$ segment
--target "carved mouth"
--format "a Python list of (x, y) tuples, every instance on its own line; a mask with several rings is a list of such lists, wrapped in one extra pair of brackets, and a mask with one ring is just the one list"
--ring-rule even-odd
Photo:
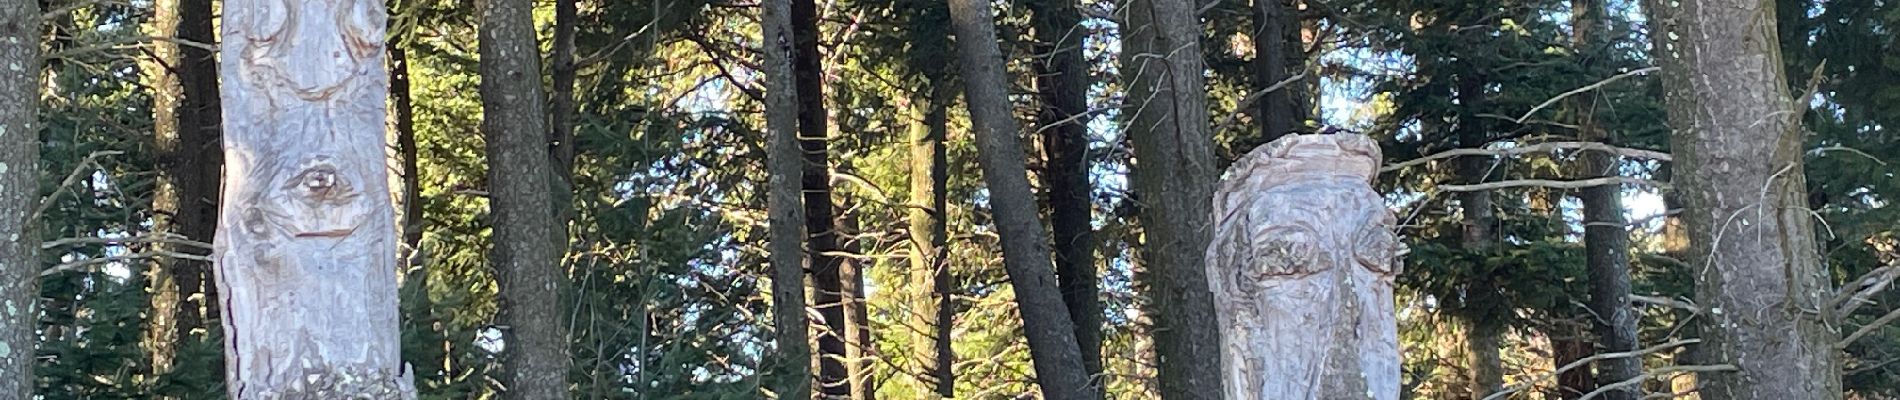
[(293, 236), (300, 238), (311, 237), (344, 237), (349, 235), (353, 232), (350, 230), (340, 230), (333, 230), (310, 232), (301, 232)]

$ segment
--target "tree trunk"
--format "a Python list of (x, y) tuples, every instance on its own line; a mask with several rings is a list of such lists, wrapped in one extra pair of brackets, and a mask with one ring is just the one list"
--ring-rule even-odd
[(850, 396), (849, 378), (850, 370), (846, 364), (847, 352), (843, 336), (847, 330), (843, 305), (842, 260), (837, 255), (839, 244), (833, 206), (830, 168), (828, 162), (829, 151), (827, 117), (824, 101), (821, 55), (818, 48), (819, 18), (814, 0), (793, 0), (791, 10), (794, 52), (793, 67), (798, 97), (799, 140), (804, 160), (802, 175), (809, 266), (812, 270), (814, 289), (813, 300), (824, 325), (818, 335), (819, 378), (820, 392), (826, 397), (841, 398)]
[(842, 234), (841, 250), (847, 256), (842, 256), (844, 265), (840, 272), (842, 286), (844, 314), (847, 328), (845, 332), (847, 365), (850, 378), (850, 398), (854, 400), (875, 400), (873, 370), (876, 357), (875, 344), (873, 340), (865, 292), (865, 259), (860, 257), (863, 253), (860, 241), (861, 228), (856, 210), (857, 202), (847, 201), (839, 206), (839, 228)]
[[(1589, 308), (1594, 316), (1591, 320), (1602, 351), (1611, 353), (1635, 351), (1638, 345), (1636, 311), (1630, 305), (1631, 278), (1628, 229), (1620, 199), (1621, 185), (1607, 185), (1583, 188), (1578, 196), (1583, 208), (1586, 267), (1590, 288)], [(1604, 42), (1604, 6), (1599, 0), (1571, 0), (1572, 10), (1573, 50), (1587, 53)], [(1612, 141), (1609, 133), (1600, 126), (1596, 117), (1596, 100), (1584, 95), (1570, 102), (1582, 140), (1608, 143)], [(1641, 357), (1623, 357), (1598, 361), (1595, 368), (1605, 382), (1619, 382), (1641, 375)], [(1578, 178), (1589, 178), (1619, 175), (1617, 155), (1596, 151), (1581, 153), (1583, 173)], [(1605, 392), (1604, 400), (1636, 400), (1642, 396), (1641, 384)]]
[(798, 90), (793, 69), (793, 40), (791, 26), (791, 0), (766, 0), (761, 2), (761, 19), (764, 66), (768, 191), (769, 259), (772, 269), (773, 324), (777, 354), (772, 389), (779, 399), (796, 400), (810, 399), (810, 351), (804, 287), (805, 259), (803, 224), (805, 219), (801, 196), (802, 154), (797, 142), (798, 114)]
[(32, 214), (39, 204), (39, 141), (36, 121), (39, 100), (40, 52), (40, 10), (36, 1), (14, 1), (0, 4), (0, 58), (7, 65), (0, 72), (0, 398), (31, 399), (35, 384), (34, 371), (37, 338), (40, 259), (38, 252), (40, 244)]
[(1707, 372), (1699, 375), (1703, 399), (1841, 399), (1842, 393), (1839, 334), (1822, 319), (1832, 311), (1821, 309), (1832, 295), (1827, 271), (1817, 253), (1802, 164), (1804, 136), (1798, 122), (1806, 107), (1790, 100), (1778, 46), (1773, 3), (1765, 0), (1686, 0), (1647, 3), (1655, 33), (1655, 57), (1661, 66), (1672, 135), (1676, 188), (1685, 205), (1683, 215), (1690, 245), (1685, 261), (1700, 274), (1696, 282), (1698, 305), (1710, 311), (1700, 317), (1703, 341), (1698, 356), (1703, 363), (1735, 365), (1740, 372)]
[(1023, 325), (1038, 383), (1045, 399), (1056, 400), (1099, 398), (1096, 388), (1092, 387), (1074, 333), (1075, 328), (1055, 281), (1050, 249), (1028, 180), (1018, 123), (1014, 119), (1008, 94), (1009, 82), (995, 32), (993, 13), (987, 0), (950, 0), (950, 11), (958, 58), (981, 167), (989, 191), (994, 221), (1003, 249), (1004, 265), (1023, 319)]
[(1393, 287), (1402, 247), (1393, 232), (1396, 220), (1372, 186), (1382, 157), (1375, 140), (1359, 135), (1305, 135), (1285, 137), (1253, 151), (1236, 162), (1215, 197), (1211, 214), (1216, 238), (1208, 249), (1210, 285), (1217, 297), (1218, 323), (1223, 345), (1219, 363), (1225, 400), (1249, 400), (1344, 398), (1346, 394), (1379, 400), (1398, 400), (1401, 385), (1399, 349)]
[[(1585, 337), (1580, 336), (1582, 332), (1565, 324), (1559, 333), (1551, 335), (1550, 341), (1553, 354), (1551, 365), (1553, 369), (1588, 357), (1595, 353), (1592, 343)], [(1553, 399), (1575, 400), (1597, 389), (1596, 377), (1591, 368), (1581, 367), (1564, 372), (1558, 375), (1553, 394), (1546, 397)]]
[(426, 271), (416, 270), (423, 266), (424, 254), (420, 246), (423, 234), (423, 221), (420, 194), (420, 172), (415, 128), (413, 98), (411, 92), (410, 63), (405, 46), (412, 32), (401, 32), (391, 36), (387, 43), (390, 73), (390, 126), (395, 152), (391, 160), (398, 170), (393, 183), (400, 188), (395, 192), (395, 204), (400, 241), (398, 266), (406, 274), (413, 274), (426, 278)]
[(1091, 214), (1093, 204), (1089, 170), (1087, 129), (1089, 74), (1082, 47), (1088, 31), (1080, 25), (1081, 15), (1072, 0), (1035, 0), (1028, 3), (1034, 14), (1037, 60), (1035, 65), (1040, 103), (1037, 126), (1046, 160), (1042, 177), (1046, 189), (1059, 287), (1075, 325), (1075, 334), (1087, 372), (1098, 388), (1102, 386), (1102, 363), (1101, 358), (1103, 309), (1100, 300)]
[(399, 303), (395, 276), (396, 242), (384, 154), (384, 129), (388, 79), (384, 64), (384, 5), (379, 1), (281, 1), (231, 0), (224, 5), (222, 57), (225, 183), (213, 257), (223, 314), (228, 389), (233, 399), (301, 398), (415, 398), (412, 376), (400, 360)]
[[(165, 41), (153, 41), (150, 60), (145, 65), (153, 95), (155, 146), (159, 161), (159, 172), (153, 195), (154, 231), (179, 235), (194, 241), (209, 241), (215, 233), (218, 215), (219, 171), (223, 163), (219, 145), (220, 127), (217, 60), (209, 50)], [(150, 268), (148, 281), (152, 286), (152, 308), (146, 331), (153, 375), (162, 375), (170, 372), (177, 349), (187, 342), (192, 331), (206, 328), (206, 321), (215, 319), (215, 310), (203, 300), (217, 297), (215, 289), (207, 291), (208, 262), (170, 258)], [(210, 0), (158, 0), (153, 5), (154, 14), (150, 27), (151, 35), (203, 43), (216, 43), (212, 36), (212, 9)], [(159, 243), (159, 251), (206, 256), (210, 250), (170, 243)]]
[(945, 223), (947, 175), (946, 139), (948, 128), (948, 108), (955, 96), (939, 73), (932, 81), (930, 97), (921, 105), (923, 124), (910, 127), (910, 208), (908, 212), (911, 251), (910, 258), (910, 285), (917, 291), (910, 325), (917, 327), (912, 348), (919, 370), (912, 372), (922, 380), (924, 393), (917, 394), (915, 398), (936, 400), (955, 398), (953, 364), (955, 360), (951, 335), (954, 315), (953, 290), (947, 259), (947, 228)]
[(525, 0), (479, 0), (480, 24), (482, 127), (486, 141), (493, 247), (490, 259), (500, 284), (500, 310), (497, 319), (503, 327), (506, 350), (502, 353), (504, 399), (559, 399), (568, 397), (566, 377), (572, 363), (568, 349), (566, 310), (561, 304), (567, 283), (559, 262), (563, 251), (553, 237), (564, 237), (563, 226), (552, 218), (554, 181), (559, 179), (547, 152), (547, 131), (541, 86), (540, 59), (531, 13), (532, 2)]
[[(1289, 60), (1300, 70), (1305, 70), (1299, 15), (1290, 3), (1297, 0), (1254, 0), (1254, 8), (1257, 21), (1253, 35), (1254, 55), (1254, 91), (1264, 90), (1292, 76), (1295, 69), (1289, 66)], [(1302, 83), (1290, 83), (1280, 88), (1266, 93), (1258, 100), (1255, 117), (1261, 122), (1259, 143), (1270, 142), (1303, 126), (1308, 118), (1307, 108), (1297, 96), (1305, 91)]]
[[(1467, 342), (1467, 367), (1471, 374), (1469, 389), (1473, 398), (1481, 398), (1502, 389), (1504, 372), (1500, 352), (1506, 327), (1501, 317), (1509, 306), (1497, 303), (1499, 289), (1494, 279), (1487, 274), (1479, 274), (1480, 278), (1469, 285), (1467, 302), (1478, 314), (1465, 316)], [(1457, 135), (1460, 147), (1478, 149), (1488, 145), (1491, 133), (1485, 118), (1476, 116), (1486, 110), (1488, 100), (1484, 88), (1488, 83), (1483, 75), (1482, 66), (1465, 63), (1458, 67), (1462, 71), (1457, 80), (1456, 96), (1460, 107)], [(1462, 224), (1462, 248), (1469, 252), (1484, 252), (1497, 242), (1494, 230), (1496, 223), (1491, 192), (1487, 190), (1460, 193), (1459, 200), (1464, 218)], [(1492, 175), (1494, 159), (1488, 157), (1465, 157), (1458, 160), (1457, 175), (1465, 184), (1483, 183)]]
[(1155, 332), (1161, 397), (1172, 400), (1217, 398), (1222, 392), (1218, 364), (1221, 346), (1217, 327), (1206, 322), (1214, 320), (1214, 305), (1206, 274), (1206, 250), (1211, 239), (1211, 229), (1205, 222), (1211, 211), (1211, 200), (1218, 175), (1207, 114), (1203, 59), (1199, 44), (1201, 28), (1195, 15), (1195, 3), (1183, 0), (1136, 0), (1127, 5), (1122, 71), (1132, 71), (1128, 97), (1142, 103), (1134, 104), (1128, 132), (1132, 139), (1138, 165), (1133, 170), (1133, 187), (1144, 204), (1166, 206), (1142, 207), (1141, 219), (1146, 236), (1143, 265), (1150, 271), (1144, 275), (1157, 311)]

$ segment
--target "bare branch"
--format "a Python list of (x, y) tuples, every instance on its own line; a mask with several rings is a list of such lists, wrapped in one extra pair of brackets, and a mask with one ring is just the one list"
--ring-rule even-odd
[(1243, 111), (1237, 111), (1223, 119), (1220, 123), (1216, 124), (1210, 132), (1219, 132), (1223, 131), (1229, 127), (1236, 121), (1239, 116), (1245, 114), (1245, 110), (1250, 109), (1252, 104), (1258, 101), (1266, 95), (1282, 89), (1291, 84), (1299, 81), (1305, 79), (1306, 75), (1303, 73), (1299, 73), (1288, 77), (1267, 87), (1254, 92), (1245, 97), (1236, 105), (1235, 109)]
[(1449, 192), (1464, 192), (1490, 190), (1517, 187), (1541, 187), (1555, 189), (1576, 189), (1606, 185), (1629, 184), (1649, 186), (1668, 190), (1668, 184), (1644, 179), (1624, 177), (1601, 177), (1596, 178), (1577, 180), (1557, 180), (1535, 179), (1509, 180), (1467, 185), (1438, 185), (1439, 190)]
[(1602, 386), (1597, 389), (1578, 398), (1578, 400), (1589, 400), (1608, 393), (1612, 391), (1639, 384), (1650, 379), (1662, 377), (1667, 374), (1702, 372), (1736, 371), (1740, 369), (1730, 364), (1720, 364), (1718, 365), (1681, 365), (1660, 367), (1632, 378)]
[(1835, 349), (1844, 349), (1862, 337), (1867, 335), (1878, 329), (1887, 325), (1900, 318), (1900, 308), (1895, 308), (1877, 319), (1871, 323), (1863, 326), (1834, 345)]
[(42, 200), (40, 206), (29, 216), (28, 220), (37, 220), (49, 209), (56, 199), (70, 187), (76, 184), (80, 178), (90, 171), (90, 167), (98, 168), (97, 160), (102, 157), (124, 154), (120, 151), (97, 151), (90, 154), (77, 164), (72, 172), (62, 180), (59, 186), (55, 188), (55, 191)]
[(1661, 67), (1648, 67), (1627, 72), (1607, 78), (1601, 81), (1572, 90), (1551, 98), (1536, 106), (1513, 121), (1521, 124), (1539, 111), (1568, 97), (1600, 88), (1609, 84), (1630, 76), (1641, 75), (1656, 71)]
[(91, 258), (60, 264), (41, 271), (39, 277), (46, 277), (66, 272), (76, 271), (89, 266), (162, 257), (209, 262), (213, 261), (210, 257), (183, 253), (155, 250), (125, 255)]
[(1536, 384), (1553, 379), (1571, 370), (1588, 365), (1595, 361), (1607, 359), (1638, 357), (1690, 344), (1698, 343), (1701, 339), (1680, 339), (1634, 351), (1626, 352), (1601, 353), (1571, 362), (1549, 373), (1541, 375), (1534, 379), (1521, 382), (1506, 389), (1492, 394), (1483, 398), (1483, 400), (1495, 400), (1502, 399), (1513, 393), (1525, 390)]
[(1667, 307), (1683, 309), (1696, 313), (1700, 313), (1701, 309), (1694, 304), (1686, 301), (1668, 298), (1637, 295), (1632, 294), (1627, 297), (1634, 302)]
[(128, 36), (122, 38), (75, 48), (45, 55), (45, 59), (68, 59), (85, 54), (103, 51), (136, 48), (147, 46), (152, 42), (159, 41), (173, 43), (177, 45), (202, 49), (214, 53), (218, 51), (218, 45), (164, 36)]
[(1625, 157), (1650, 159), (1667, 162), (1674, 160), (1670, 154), (1656, 151), (1613, 146), (1595, 142), (1547, 142), (1535, 144), (1501, 149), (1467, 148), (1455, 149), (1397, 163), (1381, 168), (1380, 173), (1390, 172), (1423, 164), (1431, 161), (1466, 156), (1486, 155), (1491, 156), (1514, 156), (1533, 153), (1541, 153), (1559, 150), (1585, 150), (1606, 152)]
[(148, 243), (157, 243), (176, 244), (205, 249), (212, 249), (212, 244), (193, 240), (183, 236), (169, 233), (155, 233), (151, 235), (125, 238), (104, 238), (96, 237), (59, 239), (42, 243), (41, 249), (49, 250), (64, 246), (84, 244), (106, 244), (110, 245)]
[(1861, 306), (1868, 303), (1870, 297), (1886, 289), (1900, 274), (1900, 259), (1887, 265), (1875, 269), (1855, 279), (1848, 284), (1839, 289), (1822, 310), (1834, 312), (1832, 316), (1837, 322), (1851, 315)]

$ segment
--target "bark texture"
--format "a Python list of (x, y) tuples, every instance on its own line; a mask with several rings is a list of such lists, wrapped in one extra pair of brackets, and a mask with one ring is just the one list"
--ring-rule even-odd
[[(193, 241), (210, 242), (216, 228), (222, 154), (219, 150), (220, 120), (217, 61), (210, 50), (163, 41), (153, 41), (150, 60), (143, 66), (149, 77), (153, 98), (155, 142), (159, 169), (153, 197), (154, 231), (184, 236)], [(193, 331), (206, 328), (206, 321), (215, 319), (217, 307), (208, 307), (207, 299), (217, 299), (216, 289), (207, 291), (211, 276), (208, 262), (166, 257), (149, 270), (148, 282), (152, 286), (151, 309), (146, 332), (153, 374), (169, 373), (177, 349), (188, 341)], [(154, 16), (149, 28), (153, 36), (170, 37), (201, 43), (213, 43), (211, 0), (158, 0), (153, 3)], [(159, 243), (161, 252), (206, 255), (209, 249), (170, 243)]]
[(531, 15), (533, 3), (527, 0), (479, 0), (481, 20), (479, 31), (481, 64), (482, 128), (486, 142), (493, 246), (489, 260), (497, 274), (500, 292), (499, 324), (505, 325), (502, 382), (507, 388), (504, 399), (559, 399), (568, 397), (566, 379), (572, 363), (568, 347), (566, 315), (562, 300), (567, 284), (560, 263), (566, 231), (554, 217), (554, 181), (559, 179), (547, 152), (547, 131), (540, 67), (541, 60)]
[(38, 182), (39, 142), (36, 120), (39, 100), (40, 44), (40, 11), (36, 1), (11, 1), (0, 5), (0, 61), (5, 69), (0, 69), (0, 398), (31, 399), (34, 386), (34, 351), (37, 340), (35, 329), (39, 320), (39, 238), (31, 214), (40, 202)]
[(400, 359), (398, 300), (395, 272), (396, 242), (384, 154), (384, 128), (388, 78), (384, 65), (384, 5), (378, 0), (310, 1), (231, 0), (224, 4), (222, 56), (225, 181), (213, 258), (222, 303), (228, 389), (233, 399), (376, 398), (415, 398), (412, 376)]
[(761, 4), (763, 67), (766, 102), (766, 115), (768, 191), (769, 259), (773, 272), (772, 286), (773, 320), (777, 353), (772, 390), (782, 399), (810, 399), (810, 350), (804, 283), (806, 258), (803, 225), (805, 218), (801, 195), (802, 156), (797, 142), (797, 89), (793, 72), (793, 34), (791, 30), (791, 0), (763, 0)]
[(1081, 14), (1072, 0), (1035, 0), (1027, 3), (1034, 13), (1037, 60), (1034, 64), (1037, 75), (1036, 84), (1040, 102), (1036, 129), (1040, 136), (1045, 163), (1041, 176), (1046, 190), (1059, 287), (1075, 325), (1075, 334), (1088, 374), (1101, 386), (1102, 363), (1101, 358), (1103, 314), (1095, 261), (1092, 219), (1092, 187), (1089, 176), (1087, 123), (1088, 109), (1089, 71), (1081, 48), (1088, 31), (1080, 25)]
[[(1468, 286), (1468, 302), (1476, 313), (1463, 317), (1466, 327), (1467, 365), (1470, 375), (1469, 390), (1473, 398), (1481, 398), (1503, 389), (1504, 373), (1500, 351), (1504, 341), (1505, 322), (1499, 317), (1505, 313), (1497, 310), (1510, 306), (1499, 303), (1497, 283), (1487, 274), (1478, 274), (1481, 278)], [(1457, 78), (1456, 93), (1460, 108), (1456, 134), (1461, 147), (1478, 149), (1487, 146), (1491, 140), (1490, 124), (1478, 114), (1486, 112), (1488, 99), (1484, 89), (1488, 83), (1479, 66), (1466, 63), (1452, 64), (1463, 71)], [(1463, 192), (1458, 198), (1463, 216), (1461, 245), (1466, 252), (1486, 252), (1497, 240), (1495, 230), (1497, 226), (1491, 190)], [(1458, 178), (1467, 185), (1485, 182), (1494, 172), (1495, 160), (1490, 157), (1465, 157), (1458, 160), (1456, 171)], [(1479, 265), (1480, 270), (1486, 270), (1489, 266)]]
[(1023, 325), (1038, 383), (1045, 399), (1058, 400), (1099, 398), (1097, 390), (1091, 386), (1074, 333), (1074, 325), (1060, 294), (1050, 257), (1051, 251), (1028, 180), (1018, 122), (1013, 119), (1003, 56), (999, 49), (990, 2), (981, 0), (950, 0), (950, 12), (966, 99), (969, 106), (980, 165), (989, 191), (994, 220), (1002, 245), (1004, 262), (1023, 320)]
[(1255, 150), (1234, 163), (1213, 202), (1214, 242), (1207, 249), (1207, 273), (1217, 300), (1218, 319), (1223, 345), (1220, 359), (1223, 399), (1238, 400), (1362, 398), (1398, 400), (1401, 383), (1393, 280), (1401, 265), (1402, 246), (1393, 232), (1395, 219), (1371, 184), (1382, 157), (1375, 140), (1358, 135), (1305, 135), (1285, 137)]
[(921, 106), (923, 123), (910, 127), (910, 207), (908, 217), (911, 251), (910, 258), (910, 284), (917, 294), (914, 298), (910, 325), (917, 327), (913, 348), (913, 357), (917, 360), (918, 370), (912, 372), (923, 382), (925, 392), (916, 397), (924, 399), (946, 399), (955, 397), (954, 375), (952, 367), (955, 360), (951, 336), (954, 314), (952, 283), (947, 261), (947, 229), (944, 212), (947, 206), (947, 110), (955, 96), (947, 84), (933, 85), (931, 97)]
[[(1583, 208), (1586, 267), (1590, 290), (1589, 308), (1594, 317), (1591, 322), (1602, 352), (1628, 352), (1636, 350), (1638, 345), (1636, 311), (1631, 307), (1629, 298), (1631, 289), (1629, 233), (1620, 196), (1622, 188), (1619, 184), (1584, 188), (1578, 195)], [(1572, 0), (1573, 49), (1586, 51), (1604, 43), (1604, 5), (1598, 0)], [(1597, 103), (1587, 96), (1571, 103), (1580, 135), (1579, 140), (1610, 143), (1610, 134), (1601, 127), (1596, 116)], [(1603, 359), (1595, 364), (1598, 375), (1606, 382), (1619, 382), (1641, 375), (1641, 357)], [(1591, 151), (1581, 154), (1583, 173), (1577, 178), (1590, 178), (1619, 175), (1618, 158), (1613, 154)], [(1609, 390), (1601, 397), (1607, 400), (1636, 400), (1642, 396), (1641, 385), (1632, 385), (1626, 388)]]
[[(1295, 0), (1253, 0), (1256, 23), (1253, 34), (1254, 56), (1253, 65), (1255, 91), (1265, 90), (1305, 69), (1299, 14), (1294, 7)], [(1270, 142), (1303, 126), (1310, 117), (1306, 103), (1299, 98), (1305, 91), (1302, 83), (1291, 83), (1278, 89), (1262, 94), (1254, 111), (1260, 123), (1260, 142)]]
[(1673, 178), (1684, 205), (1683, 219), (1690, 247), (1684, 260), (1697, 272), (1697, 304), (1709, 311), (1700, 317), (1702, 340), (1696, 356), (1704, 364), (1733, 364), (1740, 372), (1704, 372), (1697, 377), (1703, 399), (1842, 399), (1840, 351), (1833, 345), (1840, 333), (1827, 325), (1818, 311), (1831, 296), (1827, 270), (1820, 260), (1806, 194), (1802, 149), (1804, 138), (1798, 121), (1804, 110), (1790, 99), (1778, 46), (1774, 2), (1763, 0), (1681, 0), (1647, 2), (1655, 38), (1654, 57), (1661, 66), (1676, 165)]
[(843, 261), (838, 255), (840, 242), (836, 225), (829, 163), (828, 116), (824, 103), (822, 61), (818, 46), (819, 18), (815, 0), (792, 0), (793, 73), (797, 87), (798, 137), (804, 161), (801, 179), (805, 207), (808, 265), (812, 272), (813, 302), (823, 325), (817, 336), (820, 392), (827, 397), (841, 398), (850, 396), (850, 369), (847, 363), (847, 347), (843, 337), (849, 329), (845, 316), (842, 276)]
[(1155, 336), (1161, 397), (1171, 400), (1216, 398), (1222, 393), (1217, 362), (1221, 347), (1217, 327), (1206, 323), (1215, 319), (1214, 303), (1206, 275), (1206, 251), (1211, 239), (1211, 201), (1218, 174), (1207, 113), (1203, 58), (1199, 43), (1200, 32), (1195, 3), (1183, 0), (1133, 0), (1125, 8), (1123, 71), (1132, 71), (1128, 99), (1133, 101), (1127, 134), (1132, 138), (1136, 160), (1131, 183), (1142, 202), (1140, 220), (1146, 236), (1141, 254), (1156, 321)]

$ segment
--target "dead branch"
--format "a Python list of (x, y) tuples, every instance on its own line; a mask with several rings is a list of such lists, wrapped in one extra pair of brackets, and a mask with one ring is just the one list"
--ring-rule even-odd
[(1305, 79), (1306, 75), (1303, 73), (1299, 73), (1288, 77), (1267, 87), (1251, 93), (1240, 101), (1238, 103), (1235, 108), (1237, 111), (1223, 119), (1220, 123), (1214, 125), (1210, 132), (1221, 132), (1229, 127), (1255, 103), (1268, 94), (1278, 91), (1295, 82)]
[(1900, 318), (1900, 308), (1896, 308), (1883, 315), (1871, 323), (1863, 326), (1835, 344), (1834, 349), (1844, 349), (1854, 342), (1878, 329), (1887, 325)]
[(1839, 289), (1822, 310), (1833, 312), (1832, 316), (1837, 322), (1851, 315), (1861, 306), (1870, 302), (1870, 297), (1886, 289), (1900, 274), (1900, 259), (1884, 266), (1875, 269), (1855, 279), (1848, 284)]
[(1509, 180), (1467, 185), (1439, 185), (1437, 189), (1447, 192), (1462, 192), (1479, 191), (1518, 187), (1540, 187), (1554, 189), (1576, 189), (1606, 185), (1629, 184), (1649, 186), (1667, 190), (1668, 184), (1644, 179), (1625, 177), (1605, 177), (1577, 180), (1557, 180), (1535, 179)]
[(1588, 365), (1595, 361), (1620, 358), (1638, 357), (1690, 344), (1699, 343), (1700, 339), (1679, 339), (1665, 343), (1634, 351), (1624, 352), (1601, 353), (1571, 362), (1549, 373), (1541, 375), (1534, 379), (1522, 382), (1483, 398), (1483, 400), (1496, 400), (1505, 398), (1511, 394), (1525, 390), (1541, 382), (1551, 380), (1571, 370)]
[(1578, 400), (1587, 400), (1592, 399), (1615, 390), (1619, 390), (1623, 388), (1636, 385), (1648, 380), (1680, 373), (1707, 372), (1738, 371), (1737, 367), (1727, 364), (1720, 364), (1716, 365), (1681, 365), (1660, 367), (1632, 378), (1602, 386), (1597, 389), (1578, 398)]
[(155, 233), (150, 235), (124, 238), (103, 238), (97, 237), (75, 238), (65, 238), (42, 243), (41, 249), (48, 250), (70, 245), (93, 244), (122, 245), (127, 244), (154, 243), (176, 244), (205, 249), (212, 249), (212, 244), (191, 240), (183, 236), (169, 233)]
[(1533, 153), (1541, 153), (1559, 150), (1579, 150), (1600, 151), (1631, 158), (1642, 158), (1668, 162), (1673, 160), (1670, 154), (1656, 151), (1613, 146), (1595, 142), (1547, 142), (1502, 149), (1467, 148), (1449, 150), (1414, 159), (1400, 162), (1381, 168), (1380, 173), (1386, 173), (1423, 164), (1431, 161), (1466, 156), (1514, 156)]
[(1526, 120), (1539, 111), (1568, 97), (1597, 89), (1627, 77), (1646, 74), (1650, 72), (1658, 71), (1661, 67), (1648, 67), (1627, 72), (1607, 78), (1598, 82), (1575, 89), (1555, 96), (1534, 107), (1529, 111), (1513, 121), (1521, 124)]
[(39, 276), (43, 278), (61, 273), (73, 271), (92, 266), (102, 264), (148, 259), (161, 257), (208, 262), (212, 261), (211, 257), (175, 252), (154, 250), (126, 255), (91, 258), (59, 264), (42, 271)]
[(1701, 309), (1694, 304), (1686, 301), (1668, 298), (1638, 295), (1630, 294), (1629, 299), (1634, 302), (1660, 306), (1683, 309), (1696, 313), (1700, 313)]
[(64, 178), (54, 192), (46, 196), (36, 210), (29, 216), (28, 220), (38, 220), (49, 209), (56, 199), (70, 187), (76, 184), (83, 175), (91, 170), (87, 167), (101, 168), (97, 162), (98, 158), (123, 154), (123, 151), (97, 151), (88, 155), (77, 164), (72, 172)]

